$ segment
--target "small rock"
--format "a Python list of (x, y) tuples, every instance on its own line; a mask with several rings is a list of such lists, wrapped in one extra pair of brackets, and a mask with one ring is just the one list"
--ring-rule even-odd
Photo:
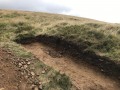
[(43, 70), (42, 73), (43, 75), (45, 72), (45, 70)]
[(27, 64), (30, 65), (32, 63), (28, 62)]
[(37, 84), (41, 85), (43, 83), (41, 81)]
[(24, 69), (23, 65), (21, 68), (22, 69)]
[(39, 85), (39, 90), (42, 90), (42, 85)]
[(103, 71), (105, 70), (101, 69), (102, 72), (105, 72)]
[(21, 64), (24, 64), (24, 62), (21, 62)]
[(34, 76), (36, 74), (33, 72), (31, 72), (31, 75)]
[(31, 86), (32, 90), (34, 90), (35, 86), (34, 84), (32, 85)]
[(25, 61), (28, 62), (30, 60), (26, 59)]
[(28, 76), (30, 76), (30, 73), (28, 73)]
[(28, 76), (26, 74), (25, 79), (28, 79)]
[(22, 65), (23, 64), (19, 63), (19, 67), (22, 67)]
[(29, 66), (26, 65), (24, 65), (24, 69), (25, 69)]

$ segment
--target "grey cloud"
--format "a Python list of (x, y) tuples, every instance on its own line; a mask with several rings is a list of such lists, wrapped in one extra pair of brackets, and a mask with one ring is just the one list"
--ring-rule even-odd
[(0, 9), (11, 9), (22, 10), (37, 11), (49, 12), (54, 13), (58, 13), (67, 12), (71, 11), (71, 9), (67, 7), (60, 5), (49, 3), (47, 3), (42, 0), (0, 0)]
[(69, 12), (71, 9), (64, 6), (57, 5), (53, 4), (49, 4), (44, 8), (49, 12), (50, 11), (51, 12), (58, 13), (65, 12)]

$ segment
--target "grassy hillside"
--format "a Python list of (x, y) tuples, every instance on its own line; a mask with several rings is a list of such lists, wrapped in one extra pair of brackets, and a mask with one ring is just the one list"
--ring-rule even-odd
[[(15, 53), (19, 56), (24, 58), (28, 58), (28, 52), (26, 52), (21, 49), (22, 47), (15, 42), (13, 41), (17, 41), (18, 42), (22, 40), (30, 40), (39, 35), (53, 36), (54, 37), (59, 38), (66, 41), (71, 42), (78, 46), (81, 46), (82, 48), (81, 50), (84, 52), (92, 52), (99, 56), (103, 56), (109, 58), (109, 60), (116, 61), (114, 62), (120, 63), (120, 24), (115, 24), (107, 23), (89, 19), (77, 17), (69, 16), (59, 15), (44, 13), (30, 12), (10, 11), (4, 10), (0, 10), (0, 47), (9, 48)], [(59, 81), (59, 79), (57, 84), (53, 84), (56, 79), (57, 81), (56, 76), (53, 78), (52, 79), (53, 82), (51, 83), (53, 86), (54, 90), (56, 90), (56, 88), (59, 88), (65, 90), (70, 90), (68, 89), (72, 86), (71, 85), (68, 78), (65, 76), (64, 75), (62, 76), (58, 73), (56, 73), (57, 76), (61, 78), (62, 81)], [(67, 88), (63, 86), (67, 84)], [(54, 85), (58, 85), (58, 87), (54, 88), (56, 86)], [(46, 86), (47, 89), (44, 90), (48, 90), (48, 87)]]
[[(33, 55), (32, 54), (32, 53), (25, 51), (23, 47), (15, 42), (13, 41), (16, 39), (21, 36), (20, 40), (22, 38), (28, 37), (32, 37), (36, 35), (37, 31), (42, 30), (31, 24), (36, 24), (32, 22), (32, 19), (30, 23), (27, 17), (29, 14), (29, 13), (22, 12), (19, 13), (15, 11), (8, 11), (0, 10), (0, 49), (2, 48), (8, 52), (12, 58), (16, 60), (17, 64), (16, 65), (23, 74), (23, 69), (19, 67), (19, 63), (21, 62), (25, 62), (25, 60), (27, 60), (31, 61), (32, 64), (26, 67), (28, 68), (24, 70), (24, 78), (28, 72), (29, 75), (31, 71), (36, 76), (33, 78), (28, 77), (30, 82), (35, 84), (35, 85), (41, 81), (42, 85), (42, 90), (76, 90), (76, 87), (73, 86), (69, 78), (69, 77), (64, 74), (61, 74), (61, 72), (58, 72), (56, 71), (52, 68), (46, 65)], [(43, 70), (45, 71), (43, 72), (45, 73), (41, 74)], [(10, 63), (13, 62), (12, 59)], [(40, 76), (36, 75), (39, 74)], [(31, 14), (32, 17), (32, 13), (30, 13)], [(18, 58), (19, 61), (17, 61)], [(2, 58), (1, 56), (0, 58)]]
[(1, 10), (0, 13), (0, 41), (12, 41), (16, 39), (22, 39), (29, 37), (33, 37), (41, 34), (42, 35), (54, 36), (59, 37), (66, 40), (67, 41), (71, 41), (76, 44), (84, 46), (84, 51), (92, 51), (101, 56), (109, 57), (111, 60), (120, 61), (120, 25), (118, 24), (113, 24), (102, 22), (97, 21), (88, 19), (75, 17), (69, 16), (56, 15), (52, 14), (43, 13), (23, 12), (11, 11), (7, 11)]

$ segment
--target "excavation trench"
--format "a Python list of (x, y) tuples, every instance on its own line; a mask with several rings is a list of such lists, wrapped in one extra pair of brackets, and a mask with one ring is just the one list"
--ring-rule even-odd
[(97, 90), (119, 90), (120, 80), (120, 66), (113, 62), (107, 58), (98, 56), (95, 53), (91, 52), (84, 52), (84, 46), (79, 46), (71, 42), (68, 42), (59, 38), (51, 36), (41, 35), (34, 38), (21, 40), (18, 41), (16, 40), (17, 43), (21, 43), (25, 48), (27, 50), (31, 52), (38, 58), (46, 64), (61, 72), (62, 73), (66, 73), (70, 78), (75, 86), (81, 90), (83, 87), (83, 90), (92, 90), (90, 89)]

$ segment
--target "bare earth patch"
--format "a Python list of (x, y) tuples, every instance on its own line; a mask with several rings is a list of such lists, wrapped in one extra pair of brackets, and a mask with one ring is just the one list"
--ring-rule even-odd
[(4, 49), (0, 48), (0, 90), (31, 90), (31, 84), (29, 84), (28, 79), (25, 79), (24, 75), (21, 74), (21, 69), (16, 66), (15, 61), (17, 61), (17, 57), (15, 57), (15, 56), (11, 54), (12, 53)]
[(93, 68), (92, 66), (87, 64), (81, 60), (82, 61), (77, 61), (77, 60), (68, 56), (65, 56), (60, 53), (62, 52), (57, 51), (54, 49), (48, 46), (44, 45), (40, 43), (31, 43), (33, 44), (25, 45), (24, 44), (25, 49), (31, 52), (39, 58), (46, 64), (52, 67), (58, 71), (60, 71), (62, 73), (66, 73), (71, 79), (74, 85), (80, 90), (118, 90), (120, 89), (119, 84), (119, 83), (114, 80), (110, 79), (109, 77), (104, 75), (98, 71), (94, 70), (94, 66)]

